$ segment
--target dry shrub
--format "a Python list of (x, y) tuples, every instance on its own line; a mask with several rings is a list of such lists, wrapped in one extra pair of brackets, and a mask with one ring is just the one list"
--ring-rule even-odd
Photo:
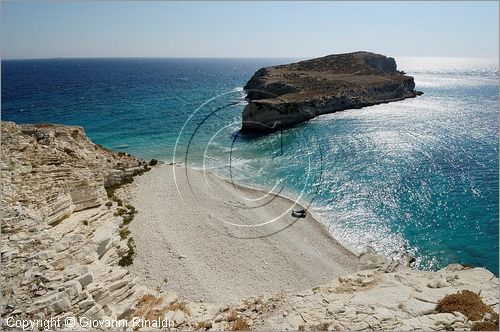
[(372, 287), (378, 282), (378, 278), (364, 278), (360, 277), (356, 278), (343, 278), (339, 278), (340, 286), (333, 288), (328, 288), (327, 291), (331, 293), (343, 294), (344, 293), (353, 293), (359, 291), (363, 289), (367, 289)]
[(136, 305), (136, 309), (133, 317), (142, 317), (147, 320), (163, 319), (167, 312), (172, 311), (180, 310), (186, 314), (186, 315), (190, 315), (190, 311), (189, 308), (185, 302), (174, 302), (164, 306), (160, 306), (163, 302), (163, 298), (154, 296), (155, 295), (147, 294), (140, 298)]
[(156, 320), (160, 319), (160, 320), (164, 318), (166, 314), (169, 310), (165, 307), (157, 307), (159, 308), (154, 308), (148, 311), (144, 317), (144, 319), (149, 320)]
[(484, 314), (489, 313), (493, 316), (496, 315), (498, 320), (498, 315), (489, 306), (484, 303), (479, 295), (469, 290), (463, 290), (463, 291), (447, 295), (439, 301), (436, 307), (436, 311), (440, 313), (452, 313), (456, 311), (460, 312), (466, 316), (469, 320), (474, 321), (483, 320)]
[(205, 321), (197, 322), (195, 326), (195, 330), (207, 330), (211, 328), (212, 326), (212, 322), (207, 320), (208, 321)]
[(282, 290), (282, 291), (273, 295), (272, 296), (270, 299), (272, 302), (277, 302), (282, 300), (287, 296), (286, 292)]
[(168, 309), (167, 311), (173, 311), (180, 310), (186, 314), (187, 315), (191, 315), (190, 309), (189, 308), (186, 302), (174, 302), (164, 307)]
[(499, 329), (499, 323), (498, 316), (497, 314), (496, 319), (492, 318), (492, 320), (482, 322), (478, 322), (474, 323), (472, 327), (472, 331), (498, 331)]
[[(450, 294), (438, 302), (436, 310), (441, 313), (451, 313), (455, 311), (461, 312), (463, 314), (470, 320), (475, 322), (472, 327), (473, 331), (499, 331), (499, 315), (489, 306), (484, 303), (479, 295), (469, 290), (464, 290), (455, 294)], [(481, 321), (487, 313), (491, 315), (489, 319)]]
[(319, 324), (310, 326), (310, 330), (313, 331), (328, 331), (328, 329), (330, 325), (330, 323), (324, 322)]
[(243, 303), (248, 306), (252, 305), (265, 305), (265, 301), (260, 297), (256, 298), (252, 298), (244, 300)]
[(138, 317), (142, 317), (148, 313), (152, 309), (156, 306), (160, 305), (163, 301), (163, 299), (162, 298), (158, 298), (153, 295), (149, 294), (146, 294), (139, 299), (136, 305), (136, 309), (134, 315), (134, 316)]
[(228, 315), (226, 319), (230, 322), (235, 321), (238, 319), (238, 315), (236, 311), (235, 310), (231, 310)]
[(250, 326), (248, 322), (245, 318), (238, 318), (232, 323), (231, 328), (232, 331), (250, 331)]
[[(327, 322), (323, 322), (325, 323), (322, 323), (314, 325), (310, 325), (308, 329), (308, 330), (313, 331), (328, 331), (328, 327), (329, 328), (331, 323)], [(298, 331), (304, 331), (306, 330), (306, 326), (302, 324), (298, 326)]]
[[(55, 125), (48, 123), (38, 123), (33, 125), (37, 128), (50, 128), (55, 127)], [(76, 128), (75, 130), (77, 130)]]

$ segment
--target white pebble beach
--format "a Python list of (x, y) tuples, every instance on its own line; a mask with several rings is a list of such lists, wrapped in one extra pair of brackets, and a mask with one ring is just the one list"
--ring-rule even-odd
[[(293, 218), (290, 210), (303, 208), (284, 196), (267, 195), (261, 190), (234, 184), (211, 173), (188, 169), (187, 175), (185, 167), (162, 164), (136, 179), (132, 189), (132, 203), (139, 211), (130, 228), (136, 247), (136, 256), (130, 270), (144, 285), (158, 288), (167, 277), (166, 289), (177, 293), (180, 299), (194, 301), (202, 300), (217, 303), (225, 303), (265, 293), (274, 293), (284, 290), (300, 290), (320, 284), (337, 276), (349, 274), (356, 270), (357, 257), (331, 237), (326, 228), (309, 213), (306, 218)], [(177, 187), (173, 177), (175, 168)]]

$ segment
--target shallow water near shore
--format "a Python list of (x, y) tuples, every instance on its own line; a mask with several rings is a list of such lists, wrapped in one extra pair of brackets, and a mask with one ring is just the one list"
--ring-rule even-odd
[(45, 122), (83, 126), (91, 139), (98, 144), (149, 159), (173, 160), (176, 143), (175, 160), (196, 167), (204, 167), (243, 183), (263, 188), (274, 188), (311, 204), (314, 211), (339, 241), (355, 251), (360, 251), (368, 244), (387, 256), (397, 256), (406, 251), (415, 255), (420, 268), (436, 269), (454, 262), (483, 266), (498, 274), (498, 65), (495, 61), (466, 59), (397, 58), (398, 68), (415, 77), (417, 88), (425, 93), (418, 98), (322, 116), (291, 129), (265, 136), (238, 135), (244, 104), (242, 87), (255, 71), (263, 66), (291, 62), (293, 59), (91, 59), (2, 61), (2, 120), (23, 123)]

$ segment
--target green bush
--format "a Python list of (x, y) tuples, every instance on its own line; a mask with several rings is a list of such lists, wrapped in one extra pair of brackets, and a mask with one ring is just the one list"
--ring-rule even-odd
[(125, 214), (127, 215), (123, 216), (123, 224), (126, 225), (130, 224), (130, 223), (134, 218), (134, 214)]
[(122, 207), (118, 208), (114, 214), (114, 216), (122, 216), (127, 213), (128, 213), (128, 210), (124, 208), (120, 208)]
[(124, 240), (130, 235), (130, 232), (127, 227), (121, 227), (119, 232), (120, 236), (121, 239)]
[(128, 249), (127, 254), (121, 257), (118, 263), (119, 266), (123, 266), (122, 267), (131, 265), (133, 262), (133, 257), (135, 253), (135, 247), (134, 243), (133, 238), (129, 238), (129, 239), (127, 242)]

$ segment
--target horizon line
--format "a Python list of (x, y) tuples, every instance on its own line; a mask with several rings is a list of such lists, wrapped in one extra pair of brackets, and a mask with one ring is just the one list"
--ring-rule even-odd
[[(334, 54), (344, 54), (342, 53), (331, 53), (326, 55), (316, 56), (250, 56), (246, 57), (242, 56), (103, 56), (59, 57), (58, 56), (50, 57), (3, 58), (0, 61), (18, 61), (41, 60), (56, 60), (101, 59), (311, 59), (318, 58)], [(451, 58), (474, 59), (496, 60), (500, 62), (499, 57), (462, 56), (426, 56), (415, 55), (411, 56), (407, 55), (384, 55), (388, 57), (399, 58)], [(352, 52), (344, 52), (348, 54)]]

